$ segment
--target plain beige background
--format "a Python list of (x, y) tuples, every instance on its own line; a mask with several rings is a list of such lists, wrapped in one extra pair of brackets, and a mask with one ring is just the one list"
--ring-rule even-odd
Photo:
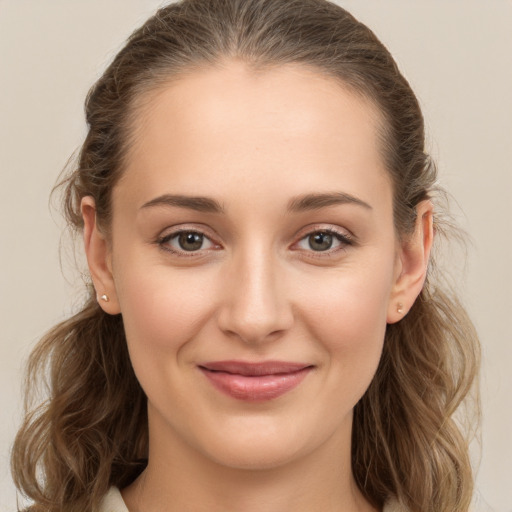
[[(459, 202), (458, 218), (473, 240), (466, 265), (459, 255), (449, 261), (480, 334), (483, 346), (483, 452), (478, 475), (479, 509), (503, 512), (512, 511), (512, 326), (512, 0), (342, 0), (338, 1), (369, 25), (389, 48), (420, 98), (426, 117), (431, 151), (439, 162), (441, 181)], [(72, 311), (76, 298), (77, 279), (67, 270), (68, 283), (60, 271), (58, 247), (61, 229), (57, 213), (52, 220), (48, 207), (49, 192), (69, 155), (77, 148), (85, 132), (82, 107), (86, 92), (130, 32), (162, 2), (149, 0), (0, 0), (0, 389), (1, 399), (0, 444), (0, 511), (15, 511), (16, 496), (9, 475), (9, 448), (20, 420), (22, 364), (33, 344), (43, 332)]]

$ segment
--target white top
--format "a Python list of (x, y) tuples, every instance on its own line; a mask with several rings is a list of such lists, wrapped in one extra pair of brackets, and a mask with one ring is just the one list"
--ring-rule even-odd
[[(121, 494), (117, 488), (112, 487), (104, 498), (100, 507), (100, 512), (129, 512), (122, 498)], [(399, 504), (389, 502), (384, 508), (384, 512), (405, 512), (403, 508)]]

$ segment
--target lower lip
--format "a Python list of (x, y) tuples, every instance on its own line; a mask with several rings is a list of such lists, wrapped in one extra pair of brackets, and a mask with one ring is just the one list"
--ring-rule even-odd
[(276, 398), (295, 388), (308, 374), (312, 367), (308, 367), (297, 371), (289, 373), (255, 376), (247, 376), (217, 371), (211, 371), (204, 368), (200, 368), (204, 375), (206, 376), (216, 389), (233, 398), (240, 400), (252, 402), (268, 401)]

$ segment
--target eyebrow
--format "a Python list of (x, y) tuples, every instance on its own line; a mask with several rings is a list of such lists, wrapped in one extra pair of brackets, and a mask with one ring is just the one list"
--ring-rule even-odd
[(224, 208), (220, 203), (213, 199), (207, 197), (197, 196), (175, 195), (169, 194), (165, 194), (148, 201), (140, 207), (143, 209), (157, 206), (178, 207), (205, 213), (224, 213)]
[(369, 204), (362, 200), (349, 194), (341, 192), (336, 192), (334, 193), (329, 193), (309, 194), (293, 198), (290, 202), (287, 209), (291, 212), (298, 212), (316, 210), (334, 205), (353, 204), (371, 210), (373, 209)]
[[(346, 193), (340, 192), (328, 193), (309, 194), (293, 198), (289, 203), (287, 209), (290, 212), (298, 212), (315, 210), (335, 205), (352, 204), (371, 210), (372, 208), (369, 204), (358, 198)], [(217, 201), (211, 198), (200, 196), (193, 196), (164, 194), (153, 199), (143, 204), (140, 209), (143, 209), (158, 206), (177, 207), (189, 209), (200, 212), (207, 213), (224, 213), (224, 207)]]

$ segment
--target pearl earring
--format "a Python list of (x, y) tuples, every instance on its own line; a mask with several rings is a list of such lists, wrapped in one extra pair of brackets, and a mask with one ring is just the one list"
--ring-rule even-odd
[(110, 299), (109, 298), (107, 294), (103, 294), (101, 297), (101, 301), (102, 300), (105, 302), (109, 302)]
[(403, 305), (402, 303), (398, 303), (397, 308), (397, 312), (400, 314), (404, 313), (403, 312)]

